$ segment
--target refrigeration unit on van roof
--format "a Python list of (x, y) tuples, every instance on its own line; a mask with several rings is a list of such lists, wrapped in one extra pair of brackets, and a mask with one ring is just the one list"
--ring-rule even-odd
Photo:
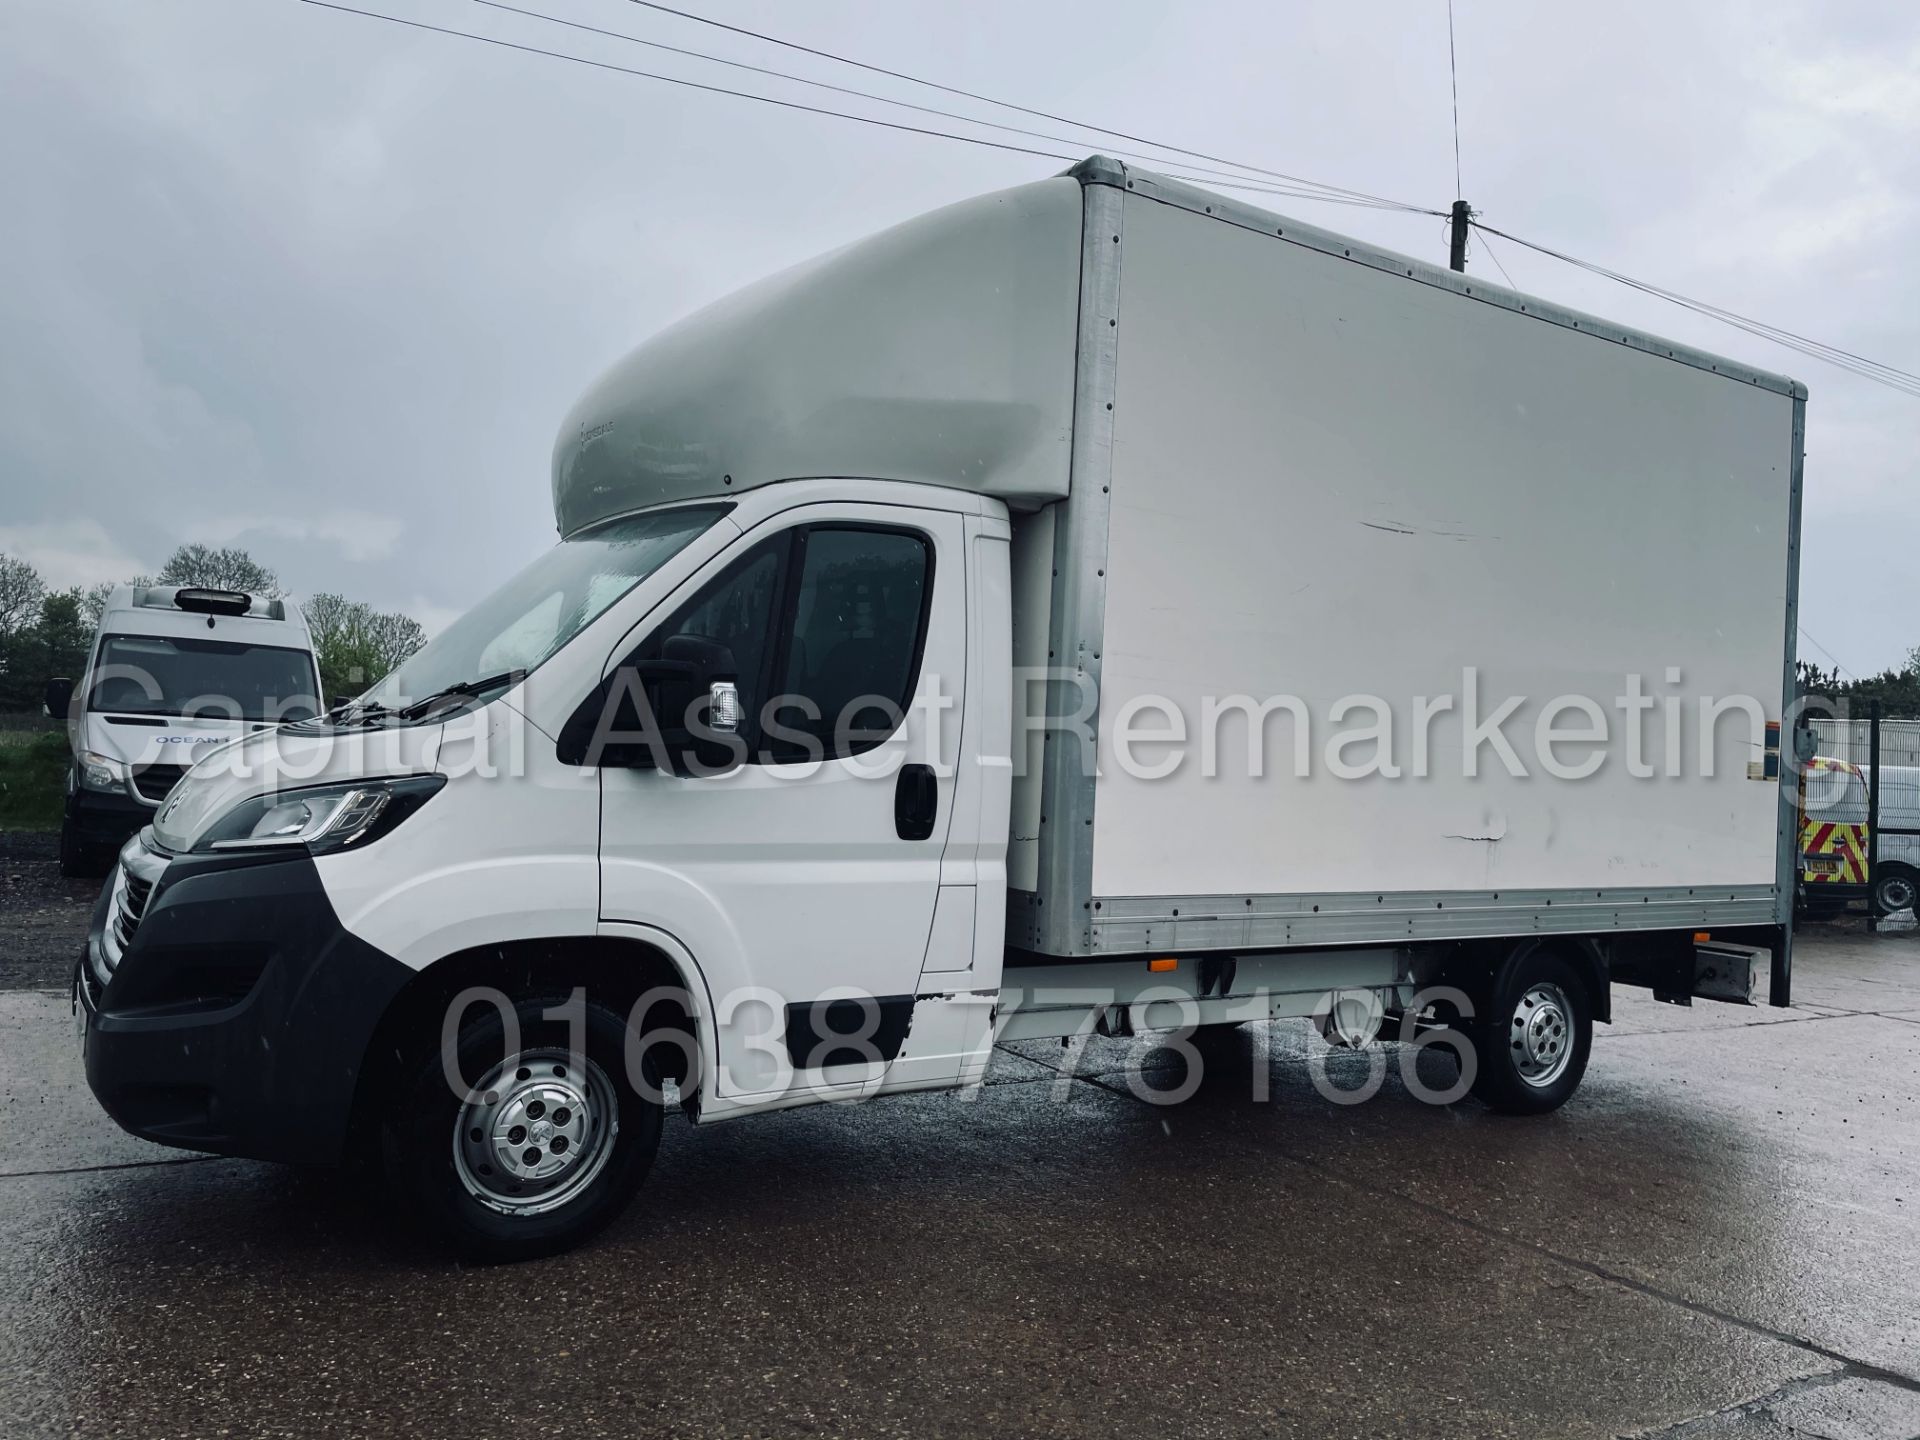
[(158, 586), (126, 586), (124, 603), (119, 591), (109, 600), (108, 609), (134, 608), (168, 610), (282, 621), (288, 617), (284, 600), (236, 590), (195, 586), (168, 587)]

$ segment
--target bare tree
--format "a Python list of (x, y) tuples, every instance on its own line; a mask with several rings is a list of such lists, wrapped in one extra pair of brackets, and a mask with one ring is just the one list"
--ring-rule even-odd
[(173, 586), (194, 586), (241, 591), (273, 598), (283, 594), (274, 572), (253, 559), (247, 552), (236, 547), (213, 548), (203, 544), (194, 543), (179, 546), (160, 571), (157, 584)]
[(345, 642), (352, 622), (354, 612), (357, 607), (337, 593), (321, 592), (311, 596), (301, 605), (316, 651), (324, 652)]
[(0, 636), (12, 636), (37, 621), (46, 586), (34, 566), (23, 559), (0, 553)]
[(98, 627), (113, 592), (117, 587), (113, 581), (102, 581), (88, 587), (83, 593), (81, 601), (81, 612), (88, 624)]
[(396, 668), (425, 644), (426, 638), (423, 627), (411, 617), (395, 612), (370, 613), (367, 623), (367, 632), (372, 655), (380, 673), (385, 674)]

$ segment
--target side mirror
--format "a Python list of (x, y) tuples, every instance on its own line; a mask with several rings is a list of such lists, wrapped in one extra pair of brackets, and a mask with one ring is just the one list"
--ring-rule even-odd
[(47, 681), (43, 702), (47, 714), (53, 718), (65, 719), (70, 708), (73, 696), (74, 682), (71, 677), (53, 677)]
[(668, 768), (680, 774), (728, 768), (729, 746), (711, 737), (738, 733), (740, 718), (736, 660), (728, 646), (702, 636), (678, 635), (667, 638), (657, 658), (629, 660), (619, 665), (589, 693), (562, 728), (555, 750), (562, 763), (617, 768)]
[(704, 688), (716, 681), (734, 681), (737, 676), (737, 664), (729, 646), (703, 636), (687, 634), (680, 634), (668, 638), (664, 643), (660, 660), (656, 662), (641, 662), (643, 670), (651, 663), (659, 666), (663, 671), (671, 667), (686, 667), (686, 675), (695, 682), (697, 688)]

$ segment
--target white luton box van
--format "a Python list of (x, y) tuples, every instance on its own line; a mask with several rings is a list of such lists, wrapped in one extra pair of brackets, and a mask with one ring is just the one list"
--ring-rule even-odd
[(1062, 176), (951, 206), (763, 282), (662, 333), (606, 373), (562, 424), (551, 474), (559, 543), (359, 701), (200, 765), (119, 859), (78, 972), (92, 1089), (121, 1124), (167, 1144), (327, 1163), (373, 1145), (434, 1228), (471, 1254), (524, 1257), (574, 1242), (618, 1210), (649, 1166), (667, 1103), (704, 1124), (805, 1102), (978, 1082), (994, 1041), (1318, 1015), (1334, 1041), (1451, 1039), (1471, 1089), (1497, 1109), (1548, 1111), (1577, 1086), (1613, 983), (1747, 1001), (1759, 963), (1787, 1003), (1795, 819), (1777, 744), (1792, 678), (1803, 391), (1794, 383), (1097, 158)]

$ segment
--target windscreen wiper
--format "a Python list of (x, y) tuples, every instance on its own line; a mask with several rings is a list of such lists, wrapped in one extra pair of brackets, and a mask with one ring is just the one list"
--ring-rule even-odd
[(476, 696), (487, 691), (508, 686), (518, 682), (525, 675), (525, 670), (515, 669), (486, 677), (457, 683), (436, 691), (393, 712), (404, 718), (416, 718), (427, 713), (431, 707), (446, 699)]
[(336, 704), (316, 719), (340, 725), (349, 725), (369, 723), (402, 713), (378, 701), (357, 696)]

